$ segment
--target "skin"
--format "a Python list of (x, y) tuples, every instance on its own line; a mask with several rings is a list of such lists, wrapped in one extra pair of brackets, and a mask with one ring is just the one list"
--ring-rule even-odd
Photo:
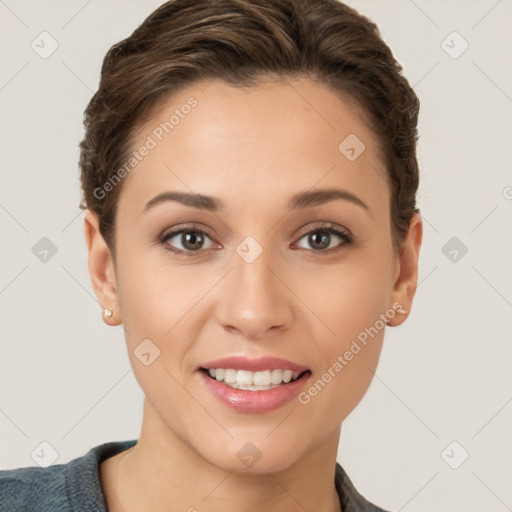
[[(390, 220), (390, 194), (374, 134), (366, 127), (361, 113), (322, 84), (303, 78), (285, 82), (265, 82), (244, 91), (218, 81), (191, 85), (163, 101), (152, 118), (137, 133), (133, 148), (139, 148), (154, 129), (192, 96), (199, 104), (133, 169), (124, 182), (116, 216), (116, 262), (99, 231), (97, 217), (88, 210), (85, 216), (85, 236), (89, 254), (89, 272), (99, 303), (115, 312), (104, 322), (113, 326), (123, 323), (131, 366), (145, 395), (142, 428), (136, 447), (104, 461), (101, 466), (101, 477), (109, 510), (169, 510), (231, 511), (341, 510), (333, 482), (341, 423), (363, 398), (376, 370), (384, 336), (384, 328), (306, 405), (294, 400), (276, 410), (260, 414), (236, 412), (216, 400), (204, 386), (196, 369), (202, 362), (231, 355), (276, 356), (302, 364), (312, 371), (307, 388), (347, 351), (358, 334), (372, 325), (397, 302), (410, 312), (417, 282), (422, 227), (420, 215), (414, 215), (400, 253), (393, 249)], [(142, 214), (145, 204), (162, 191), (198, 192), (222, 200), (225, 207), (214, 213), (167, 201)], [(288, 209), (290, 195), (313, 189), (338, 188), (351, 192), (368, 206), (368, 210), (348, 200), (335, 200), (301, 209)], [(166, 243), (184, 251), (190, 248), (179, 234), (161, 244), (158, 236), (188, 223), (206, 232), (197, 256), (177, 255), (165, 250)], [(353, 235), (351, 245), (332, 234), (325, 246), (342, 250), (326, 252), (307, 236), (327, 221)], [(355, 161), (349, 161), (337, 147), (350, 134), (356, 134), (367, 148)], [(136, 347), (147, 337), (161, 350), (160, 356), (147, 367), (133, 354)], [(235, 250), (246, 236), (252, 236), (263, 249), (260, 257), (248, 264)], [(262, 459), (248, 469), (236, 455), (248, 441), (257, 446)], [(408, 315), (396, 314), (387, 325), (398, 326)]]

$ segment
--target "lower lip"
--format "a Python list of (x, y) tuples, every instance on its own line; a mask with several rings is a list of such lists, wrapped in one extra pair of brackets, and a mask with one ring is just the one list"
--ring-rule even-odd
[(208, 390), (222, 403), (239, 412), (262, 413), (277, 409), (294, 399), (305, 385), (311, 374), (308, 371), (295, 381), (285, 384), (269, 390), (251, 391), (232, 388), (220, 381), (215, 380), (211, 378), (202, 371), (199, 371), (200, 375)]

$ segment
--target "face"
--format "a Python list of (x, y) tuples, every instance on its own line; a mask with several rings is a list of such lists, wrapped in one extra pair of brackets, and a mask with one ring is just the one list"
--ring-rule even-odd
[(419, 237), (412, 246), (417, 253), (404, 262), (393, 249), (390, 220), (390, 193), (375, 139), (358, 112), (321, 84), (303, 79), (288, 83), (266, 83), (244, 90), (219, 82), (192, 85), (162, 102), (152, 118), (137, 132), (133, 146), (139, 158), (123, 184), (116, 217), (116, 262), (107, 273), (113, 286), (96, 284), (101, 303), (117, 310), (115, 321), (124, 323), (128, 351), (135, 376), (143, 390), (161, 436), (178, 441), (210, 463), (228, 470), (242, 469), (247, 454), (261, 458), (251, 471), (279, 471), (311, 453), (338, 432), (341, 423), (360, 401), (369, 386), (380, 355), (386, 322), (398, 323), (398, 307), (409, 308), (413, 293)]

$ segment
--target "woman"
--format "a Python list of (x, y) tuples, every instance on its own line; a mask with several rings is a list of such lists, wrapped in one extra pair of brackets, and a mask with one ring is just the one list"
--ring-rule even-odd
[(107, 325), (123, 325), (132, 368), (145, 395), (142, 429), (138, 440), (102, 444), (77, 460), (46, 468), (23, 468), (0, 472), (3, 510), (88, 510), (116, 512), (149, 510), (373, 511), (382, 510), (363, 498), (336, 459), (342, 423), (366, 393), (378, 363), (386, 326), (401, 325), (411, 308), (416, 286), (422, 226), (415, 199), (418, 182), (416, 151), (419, 102), (373, 22), (336, 0), (173, 0), (156, 9), (130, 37), (113, 46), (104, 59), (100, 87), (87, 106), (80, 161), (90, 277)]

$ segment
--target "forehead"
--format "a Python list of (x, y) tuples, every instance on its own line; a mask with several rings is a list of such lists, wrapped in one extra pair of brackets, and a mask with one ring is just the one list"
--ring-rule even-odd
[(129, 201), (131, 206), (142, 210), (146, 201), (165, 190), (178, 190), (214, 196), (243, 205), (248, 198), (263, 205), (292, 195), (295, 190), (341, 186), (373, 203), (375, 207), (387, 207), (389, 195), (384, 164), (379, 153), (376, 137), (367, 127), (366, 119), (354, 104), (343, 100), (325, 85), (305, 79), (268, 82), (247, 88), (234, 87), (221, 81), (199, 82), (165, 98), (154, 109), (149, 120), (135, 132), (131, 149), (139, 153), (138, 159), (127, 177), (119, 203)]

